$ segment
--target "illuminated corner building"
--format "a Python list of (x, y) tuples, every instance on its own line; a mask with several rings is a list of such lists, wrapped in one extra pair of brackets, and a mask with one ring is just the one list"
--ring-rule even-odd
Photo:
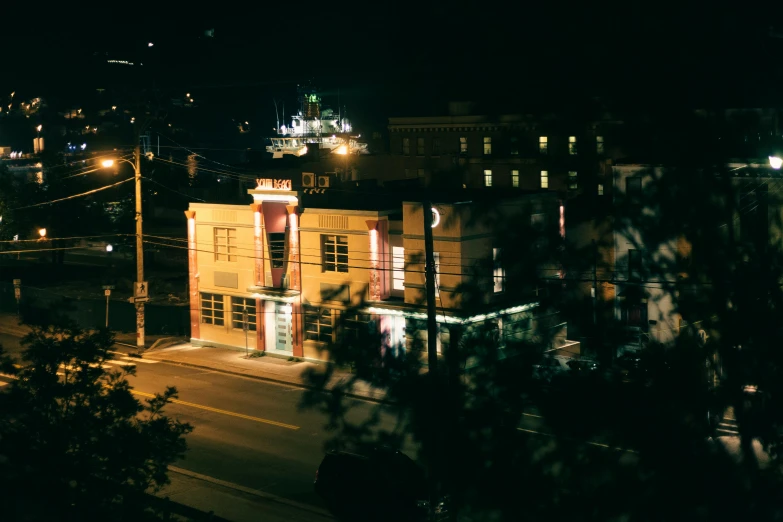
[[(426, 307), (423, 263), (424, 221), (421, 205), (401, 195), (382, 198), (354, 198), (341, 202), (291, 190), (290, 180), (258, 180), (258, 187), (247, 191), (254, 201), (248, 205), (192, 203), (186, 213), (189, 244), (189, 278), (192, 343), (245, 350), (245, 318), (247, 318), (247, 347), (273, 355), (318, 361), (329, 360), (329, 347), (346, 336), (368, 331), (377, 345), (367, 347), (379, 356), (412, 353), (424, 357), (421, 347), (426, 345)], [(513, 257), (496, 243), (493, 230), (471, 222), (478, 204), (444, 194), (434, 200), (434, 249), (436, 261), (437, 318), (439, 325), (438, 351), (450, 342), (456, 342), (465, 330), (490, 320), (504, 338), (525, 337), (539, 320), (541, 326), (557, 328), (557, 348), (566, 344), (564, 326), (551, 315), (538, 319), (536, 293), (521, 291), (511, 275), (507, 280), (505, 262)], [(529, 194), (493, 203), (494, 210), (509, 220), (527, 220), (532, 226), (557, 227), (557, 199), (552, 195)], [(482, 303), (480, 315), (466, 313), (456, 293), (462, 282), (477, 282)]]

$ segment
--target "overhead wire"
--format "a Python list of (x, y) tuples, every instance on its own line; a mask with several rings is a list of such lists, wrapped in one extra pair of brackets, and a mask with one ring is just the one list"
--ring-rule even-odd
[(125, 183), (129, 181), (133, 181), (135, 178), (132, 177), (127, 179), (120, 181), (110, 185), (87, 191), (82, 193), (69, 196), (45, 202), (15, 208), (9, 210), (19, 210), (31, 208), (46, 205), (57, 203), (63, 201), (85, 196), (105, 190), (119, 185)]

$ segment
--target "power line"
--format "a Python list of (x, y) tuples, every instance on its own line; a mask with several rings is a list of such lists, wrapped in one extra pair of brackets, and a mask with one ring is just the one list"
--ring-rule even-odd
[(18, 210), (36, 207), (44, 205), (52, 204), (67, 200), (85, 196), (105, 190), (119, 185), (125, 183), (129, 181), (133, 181), (135, 178), (132, 177), (127, 179), (120, 181), (110, 185), (88, 191), (83, 193), (70, 196), (58, 199), (26, 206), (22, 207), (18, 207), (10, 210)]

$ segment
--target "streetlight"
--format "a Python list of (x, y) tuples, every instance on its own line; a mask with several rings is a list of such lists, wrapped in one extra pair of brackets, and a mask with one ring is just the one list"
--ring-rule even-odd
[(783, 166), (783, 158), (782, 158), (778, 156), (769, 156), (769, 161), (770, 165), (773, 169), (778, 170)]
[(40, 236), (40, 240), (45, 240), (46, 235), (47, 231), (46, 228), (40, 228), (38, 231), (38, 232)]
[(144, 270), (142, 224), (142, 203), (140, 159), (141, 155), (139, 141), (137, 138), (134, 153), (134, 162), (124, 158), (115, 160), (109, 159), (101, 161), (101, 165), (105, 168), (112, 167), (116, 161), (125, 162), (133, 166), (135, 173), (135, 211), (136, 233), (136, 252), (137, 280), (134, 286), (134, 294), (133, 299), (136, 310), (137, 347), (141, 348), (145, 348), (145, 327), (144, 302), (148, 294), (148, 286), (144, 279)]

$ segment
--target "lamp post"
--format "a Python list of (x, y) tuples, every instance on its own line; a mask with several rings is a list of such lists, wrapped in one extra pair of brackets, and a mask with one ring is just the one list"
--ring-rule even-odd
[(780, 170), (783, 165), (783, 158), (782, 158), (778, 156), (769, 156), (769, 162), (771, 167), (775, 170)]
[[(134, 286), (134, 295), (133, 299), (136, 311), (137, 348), (145, 348), (145, 328), (144, 303), (146, 302), (148, 294), (148, 286), (144, 279), (144, 270), (142, 224), (141, 170), (140, 169), (140, 146), (137, 139), (134, 154), (134, 161), (132, 162), (127, 159), (121, 158), (116, 161), (123, 161), (133, 166), (135, 173), (135, 211), (136, 233), (136, 261), (137, 275), (136, 282)], [(105, 160), (101, 162), (104, 168), (108, 168), (114, 165), (115, 160)]]

